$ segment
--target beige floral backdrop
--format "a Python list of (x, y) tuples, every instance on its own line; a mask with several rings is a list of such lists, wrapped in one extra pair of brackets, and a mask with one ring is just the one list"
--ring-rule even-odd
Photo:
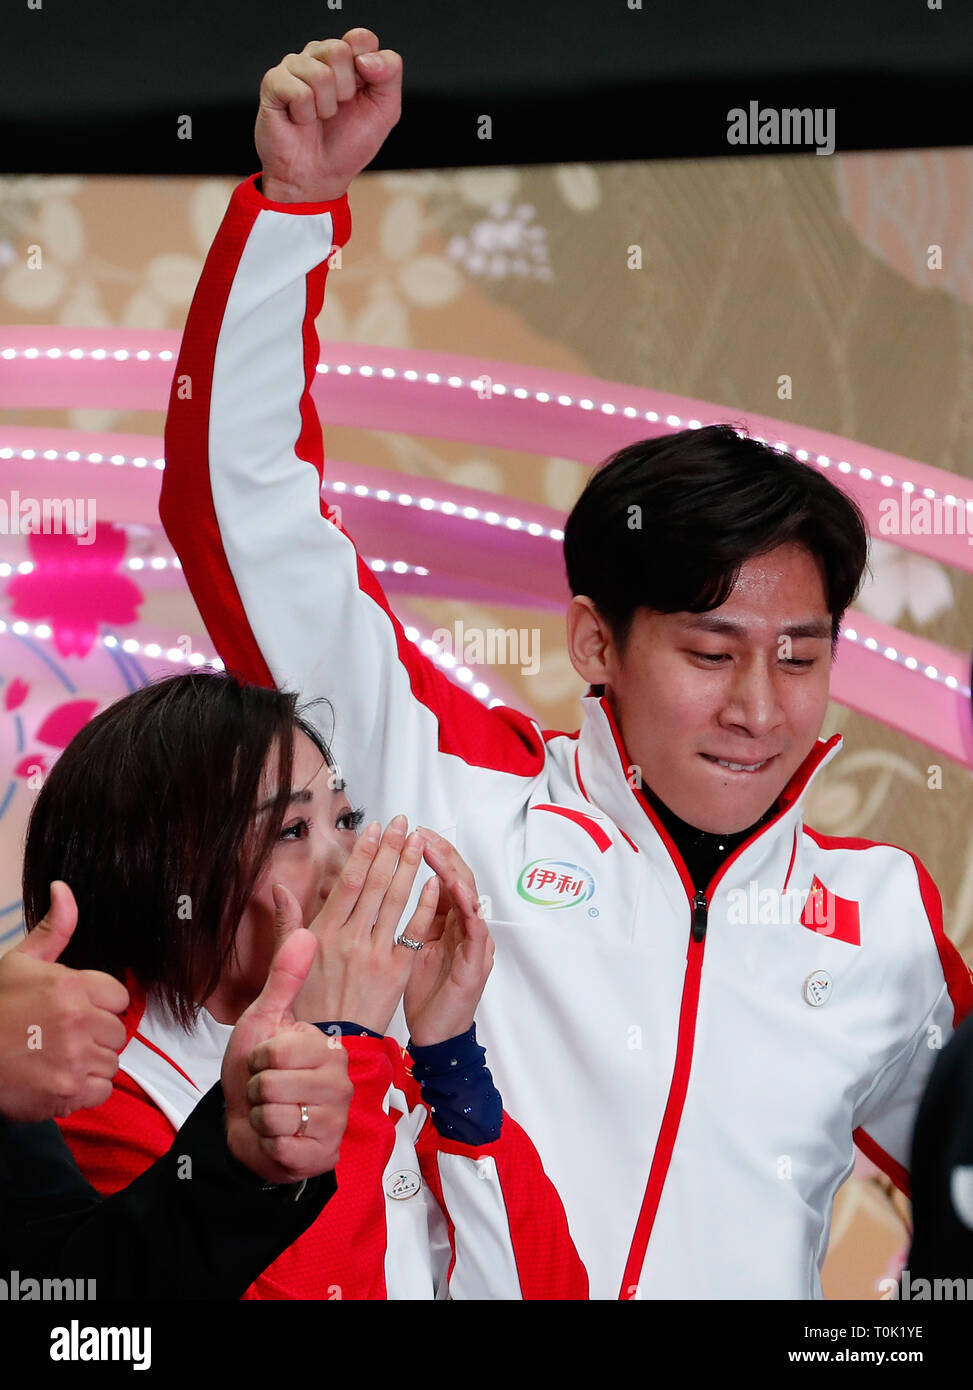
[[(340, 274), (332, 275), (318, 329), (323, 338), (461, 352), (610, 378), (711, 400), (734, 419), (744, 408), (861, 440), (969, 476), (973, 470), (973, 150), (943, 152), (555, 166), (365, 175), (350, 194), (355, 228)], [(234, 179), (21, 178), (0, 180), (0, 316), (5, 323), (181, 328), (205, 253), (233, 189)], [(944, 764), (942, 790), (928, 788), (926, 768), (941, 760), (920, 744), (833, 704), (823, 732), (844, 731), (845, 751), (810, 799), (808, 820), (823, 832), (897, 842), (920, 854), (941, 888), (949, 934), (973, 961), (973, 857), (967, 848), (973, 813), (973, 778), (959, 765)], [(570, 459), (477, 448), (433, 438), (329, 428), (325, 447), (333, 457), (443, 479), (567, 510), (581, 488), (587, 469)], [(973, 633), (973, 585), (967, 575), (876, 541), (871, 580), (857, 606), (879, 619), (966, 651)], [(872, 1297), (906, 1241), (907, 1208), (864, 1166), (838, 1195), (825, 1280), (830, 1296)], [(577, 727), (581, 686), (564, 653), (560, 620), (531, 614), (545, 654), (536, 676), (505, 668), (503, 677), (548, 727)], [(43, 423), (161, 434), (162, 416), (105, 410), (43, 412), (0, 410), (0, 446), (4, 426)], [(0, 825), (3, 902), (16, 895), (21, 834), (33, 792), (22, 784)], [(203, 631), (187, 591), (148, 589), (141, 620), (187, 632)], [(434, 626), (458, 616), (471, 626), (524, 626), (528, 615), (508, 610), (412, 601)], [(25, 465), (4, 461), (5, 487), (24, 487)], [(43, 246), (44, 273), (27, 269), (27, 247)], [(643, 269), (627, 269), (626, 247), (643, 246)], [(778, 376), (792, 377), (793, 399), (777, 399)], [(927, 269), (930, 244), (943, 247), (942, 269)]]

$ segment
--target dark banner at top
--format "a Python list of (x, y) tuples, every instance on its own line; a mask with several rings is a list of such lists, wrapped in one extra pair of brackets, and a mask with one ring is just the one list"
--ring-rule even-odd
[(821, 154), (864, 149), (973, 145), (973, 8), (959, 0), (757, 0), (729, 7), (724, 0), (660, 3), (654, 0), (496, 0), (484, 5), (453, 0), (288, 0), (285, 6), (242, 6), (232, 0), (139, 0), (9, 0), (0, 23), (0, 173), (242, 174), (253, 166), (252, 125), (261, 74), (312, 39), (339, 37), (356, 25), (370, 28), (406, 61), (403, 118), (374, 165), (385, 169), (805, 152)]

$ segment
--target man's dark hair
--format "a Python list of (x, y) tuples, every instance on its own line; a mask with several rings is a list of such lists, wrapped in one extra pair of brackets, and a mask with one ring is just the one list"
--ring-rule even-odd
[(727, 601), (744, 562), (788, 542), (802, 544), (818, 560), (832, 623), (832, 656), (836, 648), (842, 616), (858, 592), (866, 566), (869, 531), (857, 503), (813, 467), (720, 424), (639, 441), (614, 453), (593, 473), (566, 521), (564, 547), (568, 581), (572, 594), (589, 596), (609, 625), (617, 643), (624, 648), (637, 609), (644, 607), (660, 613), (709, 611)]
[[(126, 696), (96, 716), (71, 740), (46, 778), (29, 817), (23, 871), (24, 916), (28, 931), (48, 912), (51, 881), (64, 880), (73, 892), (79, 911), (77, 928), (60, 958), (67, 966), (104, 970), (123, 981), (129, 968), (144, 988), (155, 987), (176, 1020), (189, 1028), (201, 1002), (215, 989), (233, 951), (238, 925), (261, 869), (280, 834), (290, 798), (295, 728), (310, 737), (329, 766), (335, 766), (323, 737), (297, 711), (296, 696), (245, 684), (229, 674), (196, 671), (160, 680)], [(276, 747), (278, 778), (274, 802), (258, 820), (255, 813), (265, 759)]]

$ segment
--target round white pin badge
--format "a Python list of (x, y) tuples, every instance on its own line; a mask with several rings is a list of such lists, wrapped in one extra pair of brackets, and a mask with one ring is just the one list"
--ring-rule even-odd
[(830, 995), (832, 987), (832, 979), (826, 971), (815, 971), (807, 977), (804, 983), (803, 992), (805, 1000), (809, 1005), (816, 1006), (823, 1005)]
[(422, 1180), (419, 1174), (411, 1170), (399, 1170), (388, 1175), (385, 1179), (385, 1189), (388, 1196), (395, 1200), (402, 1200), (413, 1197), (421, 1188)]

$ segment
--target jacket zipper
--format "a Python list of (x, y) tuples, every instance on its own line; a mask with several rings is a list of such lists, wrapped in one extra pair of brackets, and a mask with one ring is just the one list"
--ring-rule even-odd
[(687, 1092), (692, 1062), (696, 1021), (710, 899), (711, 894), (733, 860), (787, 812), (785, 806), (776, 817), (724, 859), (704, 890), (696, 887), (690, 895), (688, 869), (673, 842), (670, 853), (683, 881), (691, 908), (692, 920), (677, 1031), (676, 1056), (667, 1098), (644, 1195), (623, 1276), (619, 1300), (637, 1299), (641, 1272), (675, 1144)]
[(708, 904), (706, 893), (698, 888), (692, 901), (693, 912), (692, 935), (695, 942), (700, 943), (704, 942), (708, 919)]

